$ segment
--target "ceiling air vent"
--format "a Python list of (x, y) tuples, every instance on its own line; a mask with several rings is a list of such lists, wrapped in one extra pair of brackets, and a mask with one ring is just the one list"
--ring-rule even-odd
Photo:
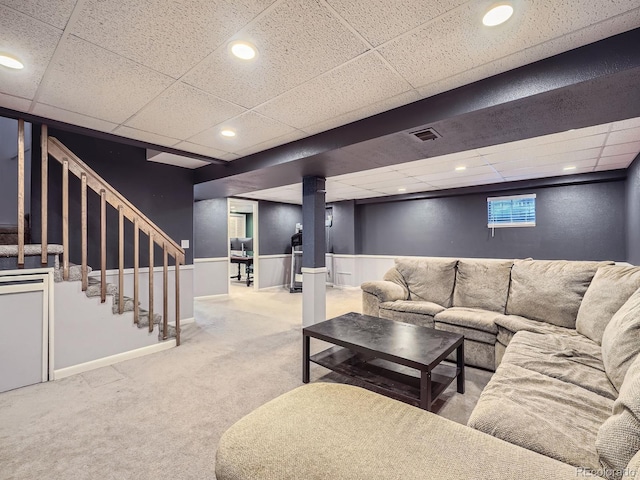
[(411, 132), (411, 134), (416, 136), (416, 137), (422, 141), (434, 140), (441, 137), (435, 130), (431, 128), (426, 128), (428, 129), (418, 130), (420, 131)]

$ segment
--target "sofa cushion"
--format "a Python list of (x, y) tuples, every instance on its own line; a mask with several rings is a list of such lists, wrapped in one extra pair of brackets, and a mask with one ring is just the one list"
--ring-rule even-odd
[(574, 329), (570, 329), (543, 322), (529, 319), (525, 317), (514, 315), (497, 315), (494, 320), (498, 327), (498, 332), (497, 341), (504, 345), (508, 345), (511, 339), (516, 332), (522, 331), (526, 331), (534, 333), (545, 334), (578, 335)]
[(519, 331), (513, 338), (503, 357), (501, 362), (510, 363), (531, 370), (586, 389), (612, 400), (616, 399), (618, 394), (605, 373), (599, 345), (583, 336), (575, 335), (571, 336), (554, 334), (539, 334), (523, 331)]
[(410, 293), (410, 299), (413, 300), (433, 302), (447, 308), (451, 307), (455, 280), (455, 267), (458, 259), (439, 258), (435, 257), (413, 258), (406, 257), (396, 259), (396, 268), (404, 279)]
[(613, 316), (628, 299), (640, 286), (640, 267), (633, 267), (613, 265), (600, 267), (597, 271), (585, 294), (579, 309), (576, 322), (576, 331), (600, 344), (602, 340), (602, 336), (605, 328)]
[[(622, 470), (629, 464), (631, 460), (640, 450), (640, 357), (637, 358), (627, 371), (618, 399), (614, 403), (612, 416), (603, 423), (598, 432), (596, 443), (596, 447), (603, 468), (609, 471)], [(606, 478), (617, 479), (621, 477), (613, 474)]]
[(442, 307), (436, 304), (429, 302), (422, 302), (406, 301), (407, 309), (403, 308), (402, 300), (395, 302), (385, 302), (380, 304), (378, 315), (382, 318), (431, 328), (435, 327), (433, 317)]
[(513, 264), (513, 260), (471, 259), (460, 259), (457, 266), (456, 279), (452, 306), (477, 308), (496, 312), (504, 313), (508, 294), (511, 268)]
[(632, 295), (616, 313), (605, 328), (602, 339), (602, 352), (605, 371), (618, 391), (621, 386), (627, 370), (640, 351), (640, 289), (638, 289)]
[(596, 437), (598, 429), (610, 415), (613, 401), (577, 386), (503, 361), (482, 393), (468, 423), (472, 427), (512, 443), (575, 466), (597, 470), (600, 465), (595, 446)]
[(442, 306), (432, 302), (423, 301), (397, 300), (392, 302), (383, 302), (380, 306), (381, 309), (390, 310), (401, 312), (406, 312), (434, 316), (438, 313), (446, 310)]
[(499, 315), (495, 312), (475, 308), (459, 307), (452, 307), (437, 314), (435, 320), (439, 322), (456, 325), (494, 334), (498, 333), (494, 318)]
[(575, 468), (484, 434), (428, 412), (353, 386), (322, 383), (313, 383), (293, 390), (260, 407), (233, 425), (221, 438), (216, 456), (215, 471), (217, 480), (313, 480), (330, 479), (353, 480), (402, 480), (424, 478), (494, 480), (498, 471), (501, 478), (532, 478), (552, 480), (575, 478)]
[(614, 262), (590, 262), (557, 260), (553, 261), (529, 260), (515, 260), (512, 268), (511, 277), (511, 282), (506, 309), (507, 314), (518, 315), (568, 328), (574, 328), (579, 307), (585, 293), (598, 268)]

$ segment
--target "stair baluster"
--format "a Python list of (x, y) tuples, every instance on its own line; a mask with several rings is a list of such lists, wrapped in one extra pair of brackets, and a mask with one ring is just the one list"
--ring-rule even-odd
[(104, 189), (100, 190), (101, 204), (101, 214), (100, 218), (101, 228), (101, 239), (100, 243), (101, 253), (101, 303), (106, 302), (106, 225), (106, 193)]
[(69, 278), (69, 164), (68, 159), (64, 158), (63, 163), (62, 190), (62, 232), (63, 254), (63, 278), (66, 282)]
[(41, 137), (40, 141), (41, 149), (41, 265), (48, 265), (48, 179), (48, 126), (43, 124), (41, 128)]
[(118, 248), (119, 252), (119, 256), (118, 297), (118, 310), (121, 315), (124, 311), (124, 268), (124, 215), (122, 206), (118, 206), (119, 221), (118, 225), (119, 233)]
[(164, 339), (168, 339), (168, 253), (166, 243), (163, 246), (163, 330), (162, 334)]
[(25, 258), (24, 259), (25, 241), (25, 226), (24, 222), (25, 202), (25, 153), (24, 120), (19, 118), (18, 123), (18, 183), (17, 187), (18, 207), (18, 259), (17, 263), (19, 268), (24, 268)]
[(134, 227), (134, 323), (137, 325), (139, 322), (139, 228), (138, 219), (137, 217), (133, 219)]
[(154, 309), (153, 305), (154, 299), (153, 291), (154, 285), (154, 245), (153, 234), (151, 231), (149, 234), (149, 332), (153, 332)]
[(88, 233), (87, 218), (87, 179), (86, 174), (82, 174), (81, 179), (81, 255), (82, 261), (81, 265), (82, 273), (82, 291), (86, 291), (88, 287), (87, 243), (88, 241), (87, 237)]

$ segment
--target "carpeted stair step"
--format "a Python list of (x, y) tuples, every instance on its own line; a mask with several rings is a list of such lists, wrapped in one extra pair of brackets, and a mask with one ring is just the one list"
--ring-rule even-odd
[[(171, 325), (168, 325), (168, 338), (175, 338), (176, 336), (176, 330), (175, 326)], [(163, 333), (163, 323), (159, 324), (159, 330), (158, 339), (162, 341)]]
[[(149, 323), (149, 312), (144, 309), (140, 309), (139, 312), (138, 327), (141, 328), (147, 327), (148, 329)], [(157, 325), (161, 324), (162, 320), (162, 316), (158, 313), (154, 313), (153, 318), (153, 324)]]
[[(123, 312), (129, 312), (134, 310), (134, 299), (130, 297), (123, 296), (124, 304)], [(119, 295), (114, 295), (113, 302), (112, 311), (115, 315), (119, 313)]]
[[(99, 280), (92, 277), (88, 277), (88, 287), (85, 293), (87, 297), (99, 297), (101, 294), (101, 283)], [(107, 295), (117, 295), (118, 291), (117, 285), (107, 283), (106, 287), (106, 291)]]
[[(69, 277), (68, 281), (81, 281), (82, 277), (82, 266), (70, 263), (69, 268)], [(63, 270), (61, 264), (59, 267), (54, 269), (54, 282), (63, 282)], [(93, 269), (89, 266), (87, 266), (87, 274), (91, 273)]]

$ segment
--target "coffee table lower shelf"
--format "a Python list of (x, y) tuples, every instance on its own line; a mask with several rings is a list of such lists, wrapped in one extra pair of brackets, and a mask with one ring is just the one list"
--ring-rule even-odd
[[(309, 357), (310, 361), (343, 375), (363, 381), (370, 390), (415, 406), (420, 407), (420, 371), (412, 368), (364, 354), (355, 352), (346, 348), (335, 346)], [(460, 368), (444, 364), (440, 364), (431, 371), (431, 397), (434, 401), (452, 382), (460, 372)]]

